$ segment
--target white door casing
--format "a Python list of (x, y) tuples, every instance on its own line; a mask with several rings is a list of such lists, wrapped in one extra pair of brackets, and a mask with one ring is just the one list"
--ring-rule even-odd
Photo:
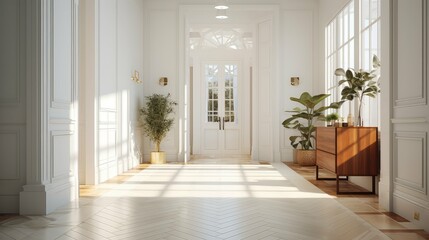
[[(244, 59), (244, 64), (248, 60), (253, 64), (244, 66), (245, 83), (249, 96), (244, 107), (247, 108), (247, 104), (252, 105), (246, 112), (245, 126), (249, 125), (249, 132), (252, 135), (245, 138), (249, 143), (243, 147), (250, 149), (245, 154), (251, 153), (253, 161), (280, 161), (280, 135), (279, 112), (272, 109), (279, 109), (280, 84), (279, 75), (279, 40), (278, 36), (280, 29), (279, 21), (280, 17), (279, 5), (239, 5), (243, 11), (263, 11), (267, 14), (263, 17), (257, 17), (250, 23), (254, 24), (254, 44), (250, 59)], [(189, 40), (190, 27), (193, 23), (192, 18), (196, 12), (204, 9), (206, 5), (180, 5), (179, 10), (179, 46), (184, 46), (179, 48), (179, 75), (178, 88), (179, 96), (178, 100), (179, 108), (178, 115), (180, 120), (178, 128), (186, 131), (179, 131), (179, 152), (178, 157), (186, 163), (190, 157), (190, 148), (193, 154), (200, 154), (200, 142), (195, 133), (201, 129), (195, 126), (199, 120), (195, 113), (195, 105), (191, 108), (190, 101), (195, 102), (195, 98), (200, 94), (196, 85), (189, 82), (191, 74), (189, 70), (193, 66), (194, 81), (198, 75), (198, 66), (200, 62), (195, 60), (190, 47)], [(250, 67), (252, 65), (250, 85), (246, 82), (250, 77)], [(192, 149), (190, 146), (192, 136)], [(259, 47), (262, 43), (265, 47)]]

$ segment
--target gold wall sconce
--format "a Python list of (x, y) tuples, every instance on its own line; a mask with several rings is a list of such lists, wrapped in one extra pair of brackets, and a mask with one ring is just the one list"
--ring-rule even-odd
[(291, 85), (294, 86), (298, 86), (300, 82), (300, 81), (299, 77), (291, 77)]
[(168, 78), (166, 77), (161, 77), (159, 80), (159, 84), (162, 86), (164, 86), (168, 85)]
[(138, 84), (142, 83), (142, 80), (140, 78), (140, 73), (136, 70), (135, 69), (131, 77), (131, 80)]

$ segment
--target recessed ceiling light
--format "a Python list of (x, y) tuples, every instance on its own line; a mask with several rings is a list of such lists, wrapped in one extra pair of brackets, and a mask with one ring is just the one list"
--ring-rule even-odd
[(222, 10), (228, 9), (229, 8), (226, 4), (226, 0), (218, 0), (215, 5), (215, 9)]
[(227, 19), (228, 17), (226, 13), (226, 9), (218, 9), (216, 14), (216, 18), (219, 19)]

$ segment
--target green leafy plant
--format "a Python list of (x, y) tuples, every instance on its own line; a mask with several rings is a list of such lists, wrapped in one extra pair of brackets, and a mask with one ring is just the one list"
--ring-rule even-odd
[(352, 101), (357, 98), (359, 102), (358, 111), (358, 126), (362, 126), (362, 121), (361, 112), (363, 101), (364, 96), (375, 98), (380, 91), (378, 80), (379, 74), (379, 69), (381, 65), (379, 58), (375, 54), (373, 57), (373, 69), (369, 72), (362, 70), (356, 71), (350, 67), (346, 72), (343, 68), (339, 68), (335, 70), (335, 75), (338, 76), (344, 77), (346, 78), (339, 81), (339, 86), (345, 84), (345, 85), (341, 92), (342, 100), (347, 100)]
[(330, 113), (332, 114), (328, 114), (325, 118), (325, 121), (331, 124), (335, 121), (339, 119), (339, 115), (336, 113)]
[(174, 122), (174, 118), (169, 118), (169, 115), (174, 112), (174, 106), (178, 104), (170, 99), (170, 93), (166, 96), (159, 94), (153, 94), (153, 95), (146, 97), (146, 102), (145, 106), (140, 111), (141, 119), (144, 132), (149, 138), (152, 141), (156, 144), (156, 152), (160, 152), (160, 145), (162, 141), (165, 137), (171, 128)]
[(313, 142), (315, 138), (315, 130), (314, 121), (317, 119), (325, 119), (323, 112), (328, 109), (338, 109), (342, 105), (343, 101), (331, 103), (329, 106), (322, 106), (317, 108), (315, 107), (325, 99), (331, 95), (329, 94), (321, 94), (312, 96), (307, 92), (303, 92), (299, 98), (291, 97), (290, 100), (301, 104), (305, 107), (303, 108), (297, 107), (290, 111), (286, 111), (293, 113), (292, 116), (283, 121), (282, 125), (286, 128), (292, 129), (296, 129), (299, 131), (300, 135), (290, 137), (291, 144), (295, 149), (301, 144), (301, 149), (308, 150), (313, 149)]

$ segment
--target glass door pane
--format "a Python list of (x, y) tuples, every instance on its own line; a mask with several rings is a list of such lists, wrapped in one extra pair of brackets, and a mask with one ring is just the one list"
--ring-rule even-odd
[(225, 122), (234, 122), (234, 124), (237, 120), (236, 112), (237, 108), (237, 82), (238, 72), (237, 65), (225, 65), (224, 68), (225, 96), (224, 102), (225, 110)]
[(209, 64), (205, 66), (205, 79), (207, 87), (206, 90), (206, 97), (207, 95), (206, 104), (207, 122), (218, 122), (219, 120), (219, 82), (218, 80), (219, 70), (217, 65)]

